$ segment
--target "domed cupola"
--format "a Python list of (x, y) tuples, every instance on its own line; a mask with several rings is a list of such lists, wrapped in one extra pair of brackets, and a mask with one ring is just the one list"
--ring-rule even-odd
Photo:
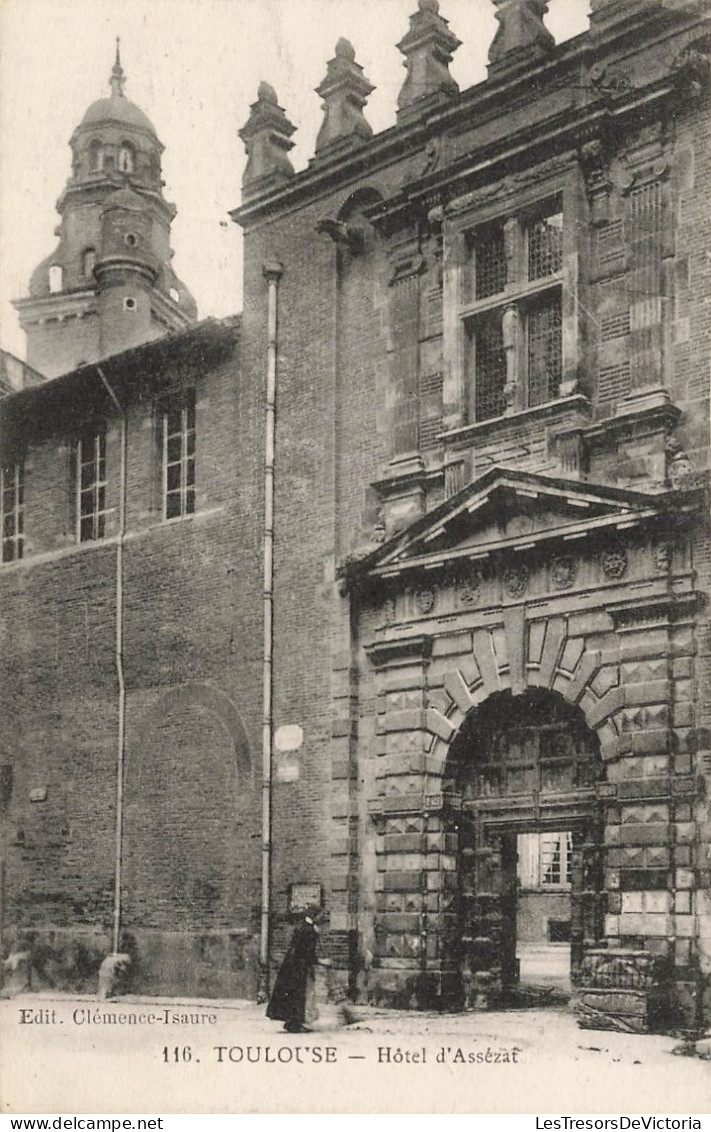
[(173, 271), (170, 238), (176, 207), (163, 196), (161, 161), (163, 147), (148, 116), (124, 95), (125, 81), (118, 39), (115, 59), (109, 80), (110, 96), (91, 103), (71, 137), (72, 170), (57, 204), (60, 220), (56, 250), (42, 261), (32, 274), (28, 298), (15, 303), (27, 334), (28, 362), (49, 377), (70, 370), (80, 361), (93, 361), (121, 349), (191, 324), (197, 317), (195, 301)]
[(119, 43), (117, 39), (116, 57), (109, 81), (111, 92), (110, 97), (97, 100), (90, 105), (70, 141), (73, 154), (73, 181), (101, 181), (107, 178), (137, 180), (160, 191), (161, 183), (161, 155), (164, 148), (158, 138), (154, 127), (147, 115), (124, 95), (125, 77), (120, 58)]

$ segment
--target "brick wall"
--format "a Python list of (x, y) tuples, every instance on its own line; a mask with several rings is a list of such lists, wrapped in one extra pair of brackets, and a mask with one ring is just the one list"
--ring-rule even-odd
[[(256, 974), (251, 956), (258, 923), (260, 873), (258, 752), (261, 697), (260, 541), (255, 454), (234, 444), (240, 413), (236, 350), (226, 360), (200, 374), (176, 367), (173, 377), (197, 380), (197, 514), (171, 523), (162, 523), (156, 429), (150, 396), (132, 402), (128, 416), (127, 532), (125, 541), (124, 661), (127, 695), (126, 722), (124, 928), (138, 944), (140, 985), (156, 991), (191, 987), (202, 993), (252, 993)], [(63, 929), (62, 939), (105, 931), (112, 923), (118, 694), (115, 664), (115, 542), (75, 545), (69, 438), (46, 422), (28, 441), (26, 480), (27, 547), (25, 560), (0, 570), (1, 605), (13, 615), (5, 622), (0, 675), (4, 732), (2, 763), (14, 768), (8, 851), (9, 922), (15, 929)], [(119, 429), (116, 419), (108, 428), (109, 538), (117, 530)], [(220, 952), (191, 975), (185, 945), (194, 936), (196, 947)], [(60, 978), (71, 981), (70, 961), (62, 958)]]

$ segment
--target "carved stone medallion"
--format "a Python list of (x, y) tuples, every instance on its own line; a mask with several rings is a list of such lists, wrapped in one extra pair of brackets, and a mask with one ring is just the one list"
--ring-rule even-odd
[(575, 559), (572, 555), (562, 555), (554, 558), (551, 565), (550, 575), (552, 584), (555, 589), (566, 589), (571, 587), (574, 583), (577, 572), (577, 563)]
[(528, 566), (521, 564), (516, 564), (509, 567), (504, 574), (504, 584), (506, 591), (510, 596), (519, 597), (524, 593), (527, 587), (529, 576)]
[(388, 596), (383, 603), (382, 608), (382, 612), (385, 624), (389, 624), (395, 621), (396, 617), (396, 600), (394, 596)]
[(436, 599), (436, 595), (434, 590), (424, 586), (415, 592), (415, 603), (420, 613), (426, 614), (432, 611), (435, 605)]
[(602, 568), (605, 575), (612, 579), (619, 579), (626, 573), (628, 566), (628, 560), (627, 553), (624, 547), (618, 547), (603, 552), (601, 560)]
[(468, 573), (459, 579), (457, 586), (457, 593), (460, 604), (464, 606), (470, 606), (476, 604), (479, 599), (481, 580), (477, 571), (473, 569)]

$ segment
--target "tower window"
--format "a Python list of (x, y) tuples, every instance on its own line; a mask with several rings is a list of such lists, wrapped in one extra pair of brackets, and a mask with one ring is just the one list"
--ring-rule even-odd
[(137, 303), (135, 298), (131, 297), (124, 297), (123, 304), (124, 310), (130, 312), (134, 312), (137, 308)]
[(63, 281), (63, 271), (61, 266), (56, 264), (50, 265), (48, 276), (49, 289), (50, 293), (56, 293), (61, 292)]
[(133, 173), (135, 165), (135, 154), (132, 146), (124, 142), (120, 148), (118, 154), (118, 171), (125, 173)]
[(195, 442), (196, 438), (195, 389), (189, 389), (179, 396), (172, 398), (164, 404), (162, 413), (163, 473), (165, 508), (165, 519), (182, 517), (195, 511)]
[(104, 165), (104, 150), (101, 142), (96, 140), (91, 143), (89, 150), (89, 163), (91, 171), (99, 171), (103, 169)]
[(136, 234), (132, 232), (126, 233), (124, 238), (125, 242), (128, 247), (135, 248), (138, 242), (138, 238)]
[(78, 490), (77, 511), (78, 537), (80, 542), (102, 539), (105, 535), (106, 505), (106, 431), (104, 424), (88, 428), (82, 433), (77, 446), (77, 482)]
[(94, 248), (88, 248), (83, 252), (82, 259), (82, 274), (84, 278), (91, 279), (93, 275), (93, 272), (96, 260), (96, 253)]
[(2, 536), (2, 562), (16, 561), (23, 557), (24, 532), (24, 469), (22, 464), (16, 463), (3, 466), (0, 470), (0, 520)]

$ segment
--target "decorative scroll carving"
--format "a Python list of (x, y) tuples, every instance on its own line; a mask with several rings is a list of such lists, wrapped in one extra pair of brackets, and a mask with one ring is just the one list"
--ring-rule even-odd
[(601, 95), (607, 98), (619, 97), (627, 93), (631, 88), (632, 84), (629, 73), (619, 65), (609, 64), (601, 60), (591, 66), (589, 74), (591, 86)]
[(455, 216), (474, 209), (499, 197), (504, 197), (530, 186), (534, 185), (570, 168), (575, 160), (573, 152), (566, 152), (542, 162), (534, 167), (493, 181), (452, 200), (445, 208), (446, 216)]
[(605, 224), (609, 221), (609, 200), (612, 187), (612, 182), (610, 178), (608, 159), (603, 143), (600, 139), (592, 139), (581, 146), (579, 153), (580, 162), (585, 180), (587, 191), (591, 206), (591, 219), (594, 226), (598, 227)]
[(671, 435), (667, 440), (665, 448), (666, 464), (666, 481), (675, 491), (694, 484), (694, 474), (690, 459), (678, 440)]
[(674, 76), (677, 89), (682, 93), (693, 99), (699, 99), (708, 92), (711, 81), (711, 59), (706, 42), (688, 46), (676, 58), (672, 66), (672, 72)]

